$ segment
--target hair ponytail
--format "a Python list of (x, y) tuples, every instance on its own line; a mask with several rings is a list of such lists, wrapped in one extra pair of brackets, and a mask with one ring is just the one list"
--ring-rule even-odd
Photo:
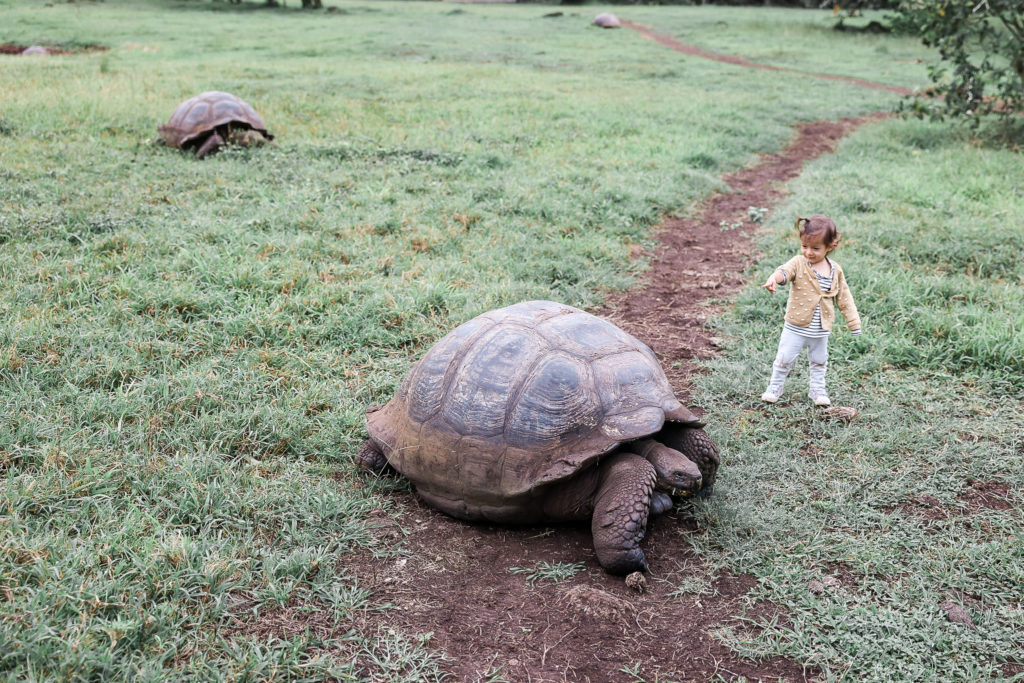
[(829, 249), (835, 248), (839, 244), (841, 237), (836, 225), (829, 217), (821, 214), (815, 214), (809, 217), (798, 217), (794, 223), (800, 237), (821, 235), (824, 243)]

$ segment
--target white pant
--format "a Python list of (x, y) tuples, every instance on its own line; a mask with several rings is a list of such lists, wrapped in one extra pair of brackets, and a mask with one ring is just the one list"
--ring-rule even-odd
[(784, 328), (780, 338), (777, 355), (773, 365), (773, 371), (767, 390), (775, 395), (781, 395), (785, 382), (800, 351), (804, 348), (808, 348), (809, 370), (809, 396), (815, 396), (826, 394), (825, 379), (828, 357), (828, 337), (813, 338), (804, 336)]

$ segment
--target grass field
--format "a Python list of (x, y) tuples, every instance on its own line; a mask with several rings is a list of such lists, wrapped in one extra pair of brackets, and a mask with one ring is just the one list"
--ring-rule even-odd
[[(599, 31), (588, 22), (602, 7), (572, 7), (551, 18), (547, 6), (339, 1), (333, 14), (194, 3), (56, 3), (0, 0), (0, 42), (110, 48), (42, 58), (0, 57), (0, 672), (9, 680), (323, 680), (438, 680), (445, 674), (443, 658), (414, 634), (357, 631), (335, 642), (228, 637), (222, 629), (231, 616), (297, 601), (320, 606), (342, 622), (382, 606), (344, 572), (344, 557), (358, 548), (384, 553), (366, 527), (369, 511), (386, 504), (386, 490), (362, 482), (350, 459), (364, 437), (363, 409), (390, 396), (412, 361), (452, 327), (483, 311), (530, 297), (587, 307), (631, 283), (642, 263), (629, 259), (634, 244), (649, 245), (651, 227), (721, 187), (720, 177), (787, 143), (794, 123), (891, 109), (893, 94), (788, 73), (760, 72), (678, 55), (630, 31)], [(808, 169), (763, 232), (764, 261), (750, 266), (752, 284), (715, 328), (728, 345), (698, 388), (724, 459), (717, 496), (698, 508), (707, 532), (689, 538), (714, 571), (748, 572), (758, 578), (755, 597), (784, 606), (790, 618), (719, 633), (736, 651), (754, 657), (778, 653), (823, 669), (828, 680), (972, 680), (1010, 676), (1024, 646), (1022, 515), (1024, 468), (1024, 268), (1021, 264), (1024, 160), (1014, 148), (935, 125), (896, 119), (865, 128)], [(811, 408), (794, 397), (767, 411), (757, 401), (774, 352), (784, 299), (755, 287), (794, 250), (791, 217), (814, 210), (835, 216), (847, 235), (836, 257), (849, 275), (867, 327), (863, 338), (835, 334), (830, 377), (833, 399), (860, 408), (862, 419), (847, 427), (807, 420)], [(929, 51), (904, 38), (832, 32), (830, 12), (635, 6), (627, 16), (684, 40), (765, 63), (913, 87), (924, 86)], [(201, 162), (155, 143), (156, 129), (184, 98), (212, 89), (232, 91), (256, 107), (278, 140), (274, 147), (229, 151)], [(948, 622), (939, 605), (949, 599), (968, 608), (975, 628)], [(999, 495), (979, 505), (972, 481)], [(795, 397), (805, 376), (797, 370), (788, 390)]]

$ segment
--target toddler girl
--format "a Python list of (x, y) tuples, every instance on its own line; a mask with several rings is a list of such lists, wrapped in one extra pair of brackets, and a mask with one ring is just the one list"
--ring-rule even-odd
[(782, 394), (785, 381), (797, 356), (805, 346), (808, 350), (810, 382), (809, 398), (818, 406), (829, 406), (831, 402), (826, 392), (825, 381), (828, 354), (827, 349), (828, 338), (835, 318), (833, 299), (837, 303), (852, 334), (861, 334), (860, 318), (840, 265), (828, 259), (828, 254), (839, 245), (840, 235), (834, 222), (826, 216), (818, 214), (805, 218), (797, 218), (796, 224), (801, 244), (801, 253), (776, 270), (762, 286), (774, 294), (778, 284), (792, 283), (784, 319), (784, 324), (768, 387), (761, 397), (765, 402), (776, 403)]

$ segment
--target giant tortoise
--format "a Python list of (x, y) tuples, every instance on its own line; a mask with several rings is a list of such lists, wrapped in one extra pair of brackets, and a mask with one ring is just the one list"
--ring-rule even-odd
[(675, 398), (660, 364), (648, 346), (606, 320), (567, 305), (546, 301), (528, 301), (482, 314), (451, 331), (425, 354), (411, 369), (396, 395), (385, 405), (367, 408), (368, 439), (355, 458), (358, 465), (379, 474), (394, 470), (410, 479), (423, 501), (458, 519), (524, 524), (590, 520), (597, 559), (606, 571), (620, 575), (648, 568), (640, 546), (650, 514), (660, 514), (673, 507), (675, 497), (710, 493), (719, 464), (718, 450), (698, 418)]
[(158, 130), (166, 145), (180, 149), (195, 149), (198, 158), (202, 158), (217, 151), (222, 145), (229, 143), (247, 146), (260, 144), (273, 139), (260, 117), (252, 107), (240, 98), (226, 92), (208, 91), (187, 100), (177, 107), (166, 124), (159, 126)]

